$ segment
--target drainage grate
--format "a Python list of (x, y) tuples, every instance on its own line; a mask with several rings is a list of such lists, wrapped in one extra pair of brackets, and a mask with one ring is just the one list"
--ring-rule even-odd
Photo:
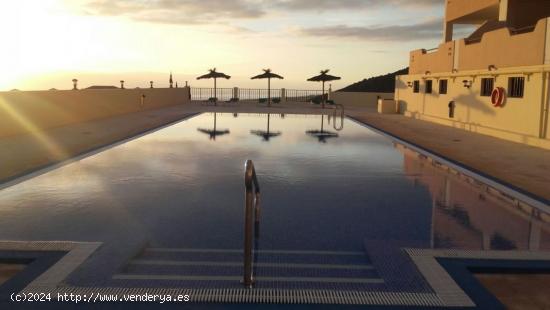
[[(442, 301), (434, 294), (410, 293), (382, 292), (311, 290), (289, 290), (267, 289), (171, 289), (116, 288), (112, 287), (67, 287), (40, 291), (41, 293), (62, 294), (75, 294), (83, 296), (114, 295), (121, 299), (126, 295), (142, 295), (146, 294), (169, 295), (174, 299), (179, 295), (190, 295), (190, 302), (223, 303), (266, 303), (289, 304), (329, 304), (352, 305), (397, 305), (420, 306), (443, 306)], [(25, 290), (27, 294), (35, 291)]]

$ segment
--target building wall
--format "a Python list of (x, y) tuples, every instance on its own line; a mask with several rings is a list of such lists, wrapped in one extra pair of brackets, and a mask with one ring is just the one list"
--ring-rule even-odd
[[(125, 114), (179, 104), (189, 103), (189, 92), (188, 88), (166, 89), (154, 88), (156, 89), (125, 89), (62, 91), (22, 91), (0, 92), (0, 137), (4, 137), (38, 131), (45, 129)], [(145, 95), (144, 104), (140, 104), (142, 95)]]
[[(535, 68), (520, 67), (513, 70), (498, 72), (494, 86), (508, 88), (508, 78), (514, 76), (525, 76), (524, 98), (506, 98), (504, 106), (499, 108), (492, 107), (491, 98), (480, 96), (481, 88), (481, 78), (488, 77), (497, 73), (486, 71), (478, 71), (454, 76), (441, 74), (436, 77), (417, 75), (397, 76), (395, 97), (401, 112), (407, 116), (446, 125), (517, 142), (550, 149), (550, 132), (547, 125), (548, 121), (548, 72), (542, 73), (544, 67)], [(438, 94), (438, 79), (448, 79), (448, 93), (444, 95)], [(433, 94), (425, 94), (425, 82), (424, 78), (433, 80)], [(406, 85), (416, 80), (420, 80), (420, 92), (415, 94), (411, 88)], [(448, 104), (451, 100), (455, 102), (455, 113), (454, 118), (450, 118)], [(473, 85), (469, 89), (464, 87), (463, 80), (473, 80)], [(523, 74), (529, 70), (533, 71), (527, 75)]]
[(378, 105), (378, 97), (385, 99), (394, 99), (394, 93), (385, 93), (363, 92), (333, 92), (330, 96), (331, 99), (335, 101), (335, 103), (344, 105), (346, 107), (365, 107), (375, 109), (377, 109)]

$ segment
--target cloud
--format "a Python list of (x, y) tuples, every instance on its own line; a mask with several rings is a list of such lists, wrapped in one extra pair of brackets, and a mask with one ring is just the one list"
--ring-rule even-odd
[(303, 28), (298, 31), (302, 35), (319, 37), (342, 38), (355, 38), (364, 40), (381, 41), (409, 41), (431, 39), (437, 39), (441, 37), (442, 27), (442, 22), (439, 20), (431, 20), (426, 22), (409, 25), (397, 25), (362, 27), (349, 26), (343, 25)]
[(266, 11), (254, 1), (244, 0), (157, 0), (144, 1), (130, 0), (91, 0), (84, 3), (84, 9), (87, 14), (93, 15), (116, 16), (124, 16), (136, 20), (149, 22), (173, 24), (219, 24), (234, 19), (258, 18), (264, 15)]
[(311, 10), (315, 11), (338, 10), (352, 10), (377, 8), (385, 6), (392, 7), (397, 7), (401, 8), (406, 7), (418, 7), (441, 6), (444, 2), (441, 0), (278, 0), (275, 5), (277, 7), (292, 10)]
[[(254, 30), (235, 25), (235, 21), (245, 19), (260, 19), (272, 12), (279, 13), (318, 11), (328, 12), (336, 10), (343, 11), (351, 11), (390, 8), (396, 8), (396, 12), (414, 8), (427, 8), (435, 6), (442, 6), (443, 0), (295, 0), (82, 0), (84, 12), (91, 15), (114, 16), (122, 16), (138, 21), (167, 24), (186, 25), (220, 25), (224, 27), (231, 33), (238, 33), (253, 34)], [(441, 29), (441, 21), (432, 21), (407, 26), (390, 24), (369, 27), (342, 25), (315, 27), (298, 29), (298, 34), (321, 37), (338, 37), (342, 38), (351, 37), (363, 39), (383, 41), (405, 41), (439, 38)]]
[(359, 9), (367, 9), (388, 7), (405, 8), (418, 7), (423, 8), (431, 6), (442, 6), (442, 0), (313, 0), (82, 0), (85, 13), (93, 15), (116, 16), (125, 16), (135, 20), (159, 23), (180, 24), (216, 24), (238, 19), (251, 19), (263, 17), (269, 12), (316, 11), (343, 10), (353, 11)]

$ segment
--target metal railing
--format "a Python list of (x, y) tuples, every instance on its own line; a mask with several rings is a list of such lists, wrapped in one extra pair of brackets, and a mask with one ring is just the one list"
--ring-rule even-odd
[(192, 87), (190, 91), (192, 101), (207, 101), (211, 98), (216, 97), (218, 102), (229, 101), (234, 98), (238, 98), (241, 101), (259, 101), (262, 99), (267, 100), (268, 96), (273, 100), (293, 102), (308, 102), (315, 99), (320, 99), (323, 91), (317, 90), (308, 90), (286, 89), (285, 88), (284, 93), (282, 89), (271, 89), (268, 95), (268, 89), (234, 88), (217, 88), (215, 92), (213, 88), (198, 88)]
[(206, 101), (212, 98), (216, 97), (220, 101), (229, 101), (233, 96), (233, 88), (217, 88), (215, 91), (214, 88), (196, 88), (192, 87), (190, 90), (191, 96), (191, 101)]
[[(238, 89), (239, 95), (239, 100), (244, 101), (258, 101), (261, 99), (267, 99), (268, 97), (268, 89), (254, 89), (244, 88), (240, 88)], [(282, 90), (280, 89), (271, 89), (269, 92), (269, 96), (273, 99), (281, 98), (282, 96)]]
[(293, 102), (308, 102), (312, 100), (317, 97), (321, 97), (322, 93), (322, 91), (318, 90), (303, 90), (287, 89), (286, 92), (286, 101)]
[(244, 231), (245, 235), (244, 240), (244, 264), (243, 283), (245, 287), (250, 288), (254, 285), (253, 270), (254, 241), (258, 239), (259, 235), (260, 205), (260, 188), (253, 162), (251, 160), (247, 160), (245, 164), (245, 222)]

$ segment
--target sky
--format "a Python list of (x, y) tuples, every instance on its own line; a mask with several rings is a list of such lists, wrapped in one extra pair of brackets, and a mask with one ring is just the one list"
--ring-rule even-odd
[(212, 87), (213, 81), (197, 81), (196, 77), (213, 68), (232, 76), (232, 80), (219, 82), (218, 87), (265, 88), (268, 82), (249, 79), (267, 67), (286, 78), (272, 82), (274, 88), (317, 89), (321, 85), (304, 81), (325, 69), (330, 69), (331, 74), (341, 76), (342, 80), (333, 83), (333, 88), (337, 89), (369, 77), (392, 72), (407, 66), (411, 49), (437, 47), (441, 40), (444, 9), (444, 0), (7, 0), (0, 3), (0, 37), (4, 41), (0, 48), (0, 90), (11, 90), (67, 89), (72, 87), (72, 78), (78, 78), (80, 88), (95, 85), (119, 85), (119, 80), (126, 80), (126, 87), (148, 87), (151, 80), (159, 87), (167, 87), (170, 71), (179, 85), (184, 85), (187, 80), (192, 87)]

